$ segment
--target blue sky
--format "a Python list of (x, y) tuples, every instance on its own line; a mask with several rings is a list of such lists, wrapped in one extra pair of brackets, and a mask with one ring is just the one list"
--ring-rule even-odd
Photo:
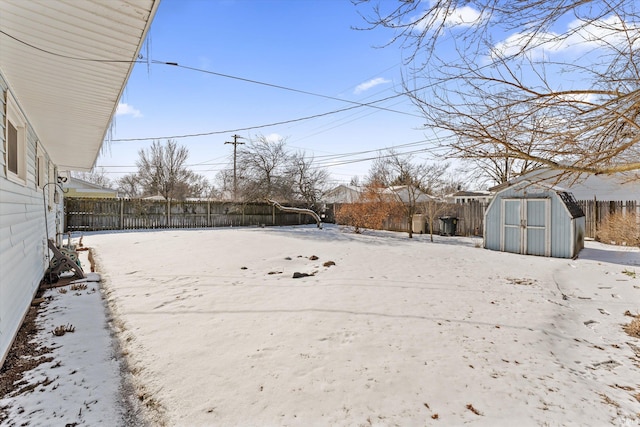
[[(402, 95), (377, 104), (392, 111), (363, 107), (302, 121), (247, 130), (236, 130), (327, 113), (354, 106), (350, 101), (364, 103), (396, 95), (401, 91), (402, 58), (399, 46), (380, 48), (392, 35), (388, 30), (360, 31), (351, 28), (365, 25), (356, 8), (349, 0), (162, 0), (149, 33), (149, 46), (140, 53), (154, 61), (174, 62), (182, 66), (239, 78), (243, 80), (162, 64), (137, 64), (125, 90), (112, 132), (112, 139), (98, 160), (97, 167), (104, 167), (112, 180), (125, 172), (133, 172), (139, 149), (149, 147), (153, 141), (119, 141), (134, 138), (163, 138), (191, 134), (220, 132), (212, 135), (175, 139), (189, 149), (192, 169), (210, 178), (229, 164), (233, 147), (224, 144), (235, 133), (245, 138), (274, 135), (287, 138), (287, 147), (315, 156), (318, 164), (328, 166), (334, 181), (349, 181), (353, 175), (366, 175), (370, 164), (359, 159), (374, 157), (376, 152), (356, 154), (363, 151), (376, 150), (432, 139), (421, 127), (423, 121), (413, 105)], [(318, 96), (245, 81), (252, 80), (323, 96)], [(346, 154), (337, 160), (326, 156)]]
[[(141, 53), (148, 62), (135, 65), (114, 121), (111, 137), (97, 163), (113, 179), (136, 170), (135, 165), (139, 150), (150, 146), (154, 138), (164, 140), (171, 137), (190, 150), (189, 166), (212, 180), (220, 170), (231, 167), (232, 146), (225, 144), (236, 133), (247, 140), (261, 135), (271, 138), (285, 138), (290, 150), (304, 151), (307, 156), (314, 156), (316, 165), (327, 167), (335, 184), (348, 181), (354, 176), (365, 177), (378, 150), (396, 148), (398, 152), (412, 152), (413, 161), (442, 161), (442, 149), (433, 149), (447, 136), (423, 128), (424, 118), (402, 93), (402, 75), (407, 72), (399, 43), (384, 47), (395, 34), (389, 29), (354, 30), (367, 25), (358, 12), (371, 12), (370, 4), (358, 9), (348, 0), (162, 0), (150, 30), (148, 41)], [(567, 13), (548, 32), (536, 33), (534, 41), (546, 42), (528, 53), (534, 56), (543, 55), (559, 65), (547, 67), (549, 83), (562, 90), (591, 88), (590, 66), (582, 68), (582, 73), (567, 75), (562, 68), (562, 63), (582, 65), (593, 63), (586, 52), (592, 52), (597, 59), (603, 40), (615, 47), (621, 34), (608, 33), (606, 27), (618, 27), (619, 17), (611, 16), (577, 31), (575, 16)], [(456, 53), (451, 37), (479, 16), (470, 6), (463, 6), (448, 18), (451, 30), (446, 37), (438, 41), (438, 54), (448, 60)], [(528, 37), (527, 33), (491, 26), (494, 51), (517, 52)], [(523, 68), (522, 75), (529, 85), (540, 85), (535, 74)], [(377, 109), (356, 105), (380, 100)], [(198, 137), (178, 137), (192, 134), (206, 134)], [(558, 34), (571, 34), (559, 41)], [(396, 4), (382, 1), (385, 6)]]

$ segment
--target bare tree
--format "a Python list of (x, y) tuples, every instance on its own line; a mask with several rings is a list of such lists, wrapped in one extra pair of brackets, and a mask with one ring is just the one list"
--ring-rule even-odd
[(148, 150), (140, 149), (139, 154), (139, 159), (136, 163), (138, 168), (137, 179), (145, 195), (160, 195), (167, 199), (177, 199), (181, 200), (187, 197), (201, 196), (198, 186), (202, 184), (204, 178), (190, 171), (185, 165), (188, 155), (188, 150), (182, 146), (178, 146), (174, 140), (167, 140), (165, 146), (158, 141), (154, 141)]
[(443, 176), (449, 165), (445, 163), (438, 164), (416, 163), (412, 162), (407, 156), (403, 156), (392, 150), (385, 154), (379, 156), (372, 164), (368, 178), (369, 185), (377, 185), (383, 188), (401, 207), (407, 222), (410, 238), (413, 238), (413, 217), (419, 210), (420, 205), (431, 197), (430, 193), (438, 191), (443, 183)]
[(294, 170), (294, 191), (296, 198), (304, 201), (309, 208), (313, 208), (317, 206), (323, 195), (326, 189), (329, 178), (329, 173), (327, 169), (318, 167), (313, 165), (314, 160), (313, 157), (306, 157), (305, 152), (299, 152), (291, 157), (291, 166)]
[(214, 188), (208, 180), (203, 175), (197, 174), (189, 170), (183, 180), (176, 183), (174, 189), (173, 193), (180, 196), (179, 198), (211, 198), (214, 194)]
[(521, 152), (531, 153), (544, 137), (542, 124), (543, 120), (533, 117), (529, 129), (521, 129), (521, 124), (515, 121), (516, 115), (512, 113), (508, 106), (502, 109), (487, 109), (484, 120), (475, 126), (461, 129), (457, 136), (459, 142), (456, 146), (460, 155), (469, 161), (475, 170), (471, 174), (476, 182), (489, 180), (492, 185), (501, 184), (526, 172), (540, 168), (541, 164), (529, 159), (522, 159), (517, 156), (512, 156), (508, 148), (496, 141), (496, 137), (501, 141), (509, 141), (509, 145), (516, 145)]
[(72, 171), (71, 175), (75, 178), (98, 185), (105, 188), (109, 188), (112, 184), (111, 180), (107, 177), (107, 171), (103, 168), (94, 168), (88, 172)]
[(424, 201), (421, 205), (422, 211), (423, 211), (429, 226), (430, 241), (433, 242), (433, 231), (435, 228), (435, 224), (438, 219), (447, 213), (448, 208), (448, 204), (442, 200), (435, 197)]
[(282, 138), (277, 141), (272, 141), (261, 135), (251, 140), (240, 148), (237, 153), (238, 189), (244, 201), (263, 201), (267, 199), (275, 199), (283, 201), (288, 201), (292, 199), (292, 182), (293, 172), (291, 168), (291, 157), (286, 148), (286, 140)]
[(137, 174), (133, 173), (122, 176), (122, 177), (117, 180), (117, 186), (119, 193), (125, 197), (130, 198), (136, 198), (141, 196), (142, 190), (139, 179)]
[(234, 181), (233, 168), (229, 169), (225, 169), (221, 170), (216, 174), (215, 181), (218, 191), (218, 195), (221, 199), (230, 201), (234, 199)]
[[(356, 0), (369, 27), (386, 27), (395, 32), (391, 43), (401, 43), (409, 70), (404, 89), (425, 115), (427, 126), (442, 130), (450, 136), (451, 154), (465, 158), (501, 161), (506, 158), (543, 165), (571, 175), (612, 173), (633, 171), (636, 179), (640, 179), (640, 60), (640, 10), (636, 0), (597, 1), (569, 0), (523, 1), (499, 0), (419, 0), (395, 2)], [(496, 117), (507, 118), (508, 133), (496, 125)]]

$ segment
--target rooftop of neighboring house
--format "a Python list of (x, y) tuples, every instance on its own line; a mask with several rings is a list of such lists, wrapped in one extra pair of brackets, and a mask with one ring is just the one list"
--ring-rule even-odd
[(490, 191), (498, 191), (521, 182), (539, 183), (543, 183), (554, 186), (569, 192), (578, 200), (625, 201), (640, 201), (640, 176), (636, 173), (619, 173), (608, 175), (584, 175), (577, 178), (571, 178), (563, 177), (561, 171), (555, 170), (548, 168), (544, 168), (526, 173), (505, 183), (501, 184), (490, 189)]
[(67, 181), (62, 185), (65, 190), (65, 197), (91, 197), (108, 198), (112, 197), (114, 198), (118, 197), (118, 190), (102, 186), (74, 177), (69, 177)]
[(491, 196), (493, 193), (489, 191), (484, 190), (468, 191), (462, 190), (452, 194), (452, 197), (484, 197)]

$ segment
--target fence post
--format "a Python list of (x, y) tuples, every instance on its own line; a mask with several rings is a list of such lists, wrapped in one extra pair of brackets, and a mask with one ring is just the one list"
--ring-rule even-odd
[(590, 237), (595, 238), (596, 236), (597, 226), (599, 219), (599, 211), (597, 201), (598, 200), (594, 197), (593, 203), (590, 205), (591, 221), (591, 225), (590, 229), (592, 234), (591, 233)]
[(120, 229), (123, 230), (124, 228), (124, 199), (120, 199)]
[(166, 214), (167, 220), (167, 228), (171, 228), (171, 219), (170, 208), (171, 208), (170, 204), (170, 200), (171, 199), (167, 198), (167, 216)]

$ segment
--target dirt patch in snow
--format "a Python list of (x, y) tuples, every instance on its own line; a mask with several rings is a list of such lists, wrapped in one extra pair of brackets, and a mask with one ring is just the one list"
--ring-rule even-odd
[[(22, 380), (24, 373), (29, 371), (41, 364), (53, 360), (53, 358), (47, 355), (51, 352), (51, 348), (39, 345), (35, 338), (38, 328), (36, 320), (40, 311), (46, 304), (46, 299), (40, 306), (30, 306), (30, 307), (20, 328), (4, 363), (0, 370), (0, 398), (7, 397), (12, 397), (33, 389), (35, 385), (26, 382)], [(6, 421), (7, 415), (4, 408), (0, 407), (0, 422)], [(44, 292), (42, 289), (37, 292), (36, 298), (40, 298)]]

